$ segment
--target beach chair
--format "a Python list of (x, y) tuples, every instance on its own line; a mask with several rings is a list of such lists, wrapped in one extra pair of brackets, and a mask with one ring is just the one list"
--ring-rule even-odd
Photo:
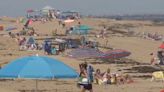
[(151, 81), (157, 80), (161, 80), (164, 81), (164, 75), (163, 71), (157, 71), (152, 73), (152, 77)]

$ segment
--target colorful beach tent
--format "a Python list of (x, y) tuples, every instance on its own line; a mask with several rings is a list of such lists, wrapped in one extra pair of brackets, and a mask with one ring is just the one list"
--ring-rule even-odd
[(100, 56), (100, 58), (113, 59), (123, 58), (129, 56), (131, 53), (128, 51), (120, 49), (114, 49), (116, 50), (111, 50), (107, 51)]
[[(75, 70), (70, 67), (67, 65), (56, 59), (44, 56), (27, 56), (15, 60), (3, 67), (0, 71), (0, 78), (3, 79), (12, 79), (19, 78), (36, 79), (46, 79), (63, 78), (77, 78), (78, 76), (78, 75)], [(37, 90), (37, 80), (36, 82), (36, 92)]]
[(24, 25), (26, 27), (27, 27), (33, 23), (33, 20), (32, 19), (28, 19), (28, 21), (27, 19)]

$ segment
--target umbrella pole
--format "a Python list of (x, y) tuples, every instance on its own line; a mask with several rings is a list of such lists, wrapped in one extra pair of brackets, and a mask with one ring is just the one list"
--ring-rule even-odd
[(36, 78), (36, 87), (35, 92), (38, 92), (38, 80)]

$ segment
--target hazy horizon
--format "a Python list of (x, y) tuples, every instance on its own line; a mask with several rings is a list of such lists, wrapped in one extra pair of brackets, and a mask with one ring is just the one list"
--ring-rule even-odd
[(0, 4), (0, 16), (23, 16), (26, 14), (26, 10), (29, 9), (40, 9), (48, 5), (53, 7), (56, 9), (63, 11), (72, 10), (77, 11), (84, 15), (113, 15), (136, 14), (164, 14), (164, 0), (2, 0)]

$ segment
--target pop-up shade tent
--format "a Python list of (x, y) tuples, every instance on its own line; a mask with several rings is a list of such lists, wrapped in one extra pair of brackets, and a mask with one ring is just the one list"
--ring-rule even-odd
[(72, 34), (84, 35), (88, 34), (89, 31), (93, 29), (89, 26), (87, 25), (80, 25), (78, 26), (73, 27), (73, 29), (71, 33)]

